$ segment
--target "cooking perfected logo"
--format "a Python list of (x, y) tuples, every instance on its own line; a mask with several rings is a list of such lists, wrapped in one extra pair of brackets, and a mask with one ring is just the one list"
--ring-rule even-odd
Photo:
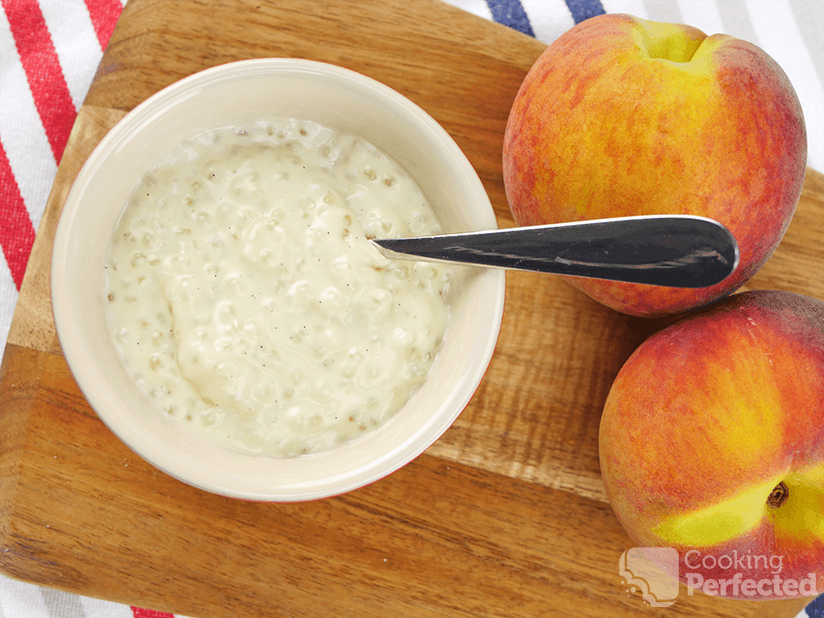
[(619, 561), (619, 573), (624, 580), (628, 593), (640, 592), (645, 603), (651, 607), (668, 607), (674, 603), (679, 593), (679, 555), (677, 549), (664, 547), (640, 547), (628, 550), (622, 555)]
[[(799, 579), (782, 577), (784, 560), (782, 555), (759, 555), (734, 551), (720, 555), (704, 554), (694, 549), (686, 552), (682, 558), (675, 548), (661, 547), (637, 547), (624, 552), (619, 561), (619, 574), (623, 579), (628, 593), (640, 593), (645, 603), (652, 607), (667, 607), (674, 603), (679, 593), (679, 574), (683, 572), (689, 596), (698, 590), (708, 595), (744, 599), (749, 598), (782, 598), (809, 597), (818, 595), (816, 573), (809, 573), (807, 577)], [(707, 572), (722, 575), (719, 577), (706, 577)]]

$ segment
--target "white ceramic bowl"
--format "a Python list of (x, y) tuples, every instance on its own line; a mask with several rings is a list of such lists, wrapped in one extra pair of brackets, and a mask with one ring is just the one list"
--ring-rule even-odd
[(353, 441), (325, 452), (294, 458), (272, 458), (240, 454), (204, 441), (158, 411), (128, 376), (105, 327), (104, 270), (108, 244), (127, 199), (145, 173), (182, 141), (211, 128), (258, 118), (285, 117), (305, 118), (360, 135), (394, 158), (417, 182), (431, 202), (447, 232), (494, 229), (497, 223), (489, 200), (473, 168), (448, 134), (423, 110), (393, 90), (363, 75), (332, 65), (297, 59), (256, 59), (227, 64), (200, 72), (171, 85), (139, 105), (108, 133), (86, 162), (69, 194), (56, 232), (51, 275), (53, 311), (59, 338), (70, 369), (94, 411), (121, 440), (152, 465), (185, 482), (211, 492), (253, 500), (288, 501), (314, 499), (346, 492), (377, 480), (412, 460), (438, 439), (464, 409), (482, 379), (494, 350), (502, 317), (505, 287), (503, 270), (475, 270), (453, 306), (443, 345), (427, 380), (401, 411), (379, 428)]

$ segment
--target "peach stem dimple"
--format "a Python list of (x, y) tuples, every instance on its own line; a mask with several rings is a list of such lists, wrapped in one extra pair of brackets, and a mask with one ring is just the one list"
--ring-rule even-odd
[(653, 22), (647, 22), (641, 32), (643, 43), (642, 47), (651, 59), (659, 59), (677, 63), (687, 63), (691, 61), (698, 50), (704, 42), (706, 37), (699, 39), (690, 37), (684, 31), (674, 31), (666, 25)]

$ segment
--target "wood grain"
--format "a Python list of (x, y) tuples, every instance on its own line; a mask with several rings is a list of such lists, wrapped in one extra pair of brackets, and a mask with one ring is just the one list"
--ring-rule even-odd
[[(345, 496), (302, 504), (251, 503), (215, 496), (180, 483), (146, 464), (112, 435), (85, 402), (62, 357), (51, 316), (49, 274), (52, 241), (60, 210), (75, 176), (97, 142), (130, 109), (157, 90), (195, 71), (233, 60), (265, 56), (301, 57), (339, 64), (383, 81), (425, 108), (453, 135), (481, 176), (502, 226), (513, 225), (501, 185), (500, 150), (508, 110), (523, 76), (545, 46), (528, 37), (435, 1), (279, 2), (130, 0), (113, 36), (64, 153), (22, 288), (0, 374), (0, 571), (16, 578), (111, 600), (201, 617), (454, 616), (633, 616), (654, 611), (626, 591), (618, 574), (618, 559), (631, 545), (606, 501), (598, 469), (597, 434), (601, 408), (614, 376), (632, 349), (666, 322), (629, 318), (603, 308), (555, 277), (508, 272), (505, 317), (496, 353), (478, 392), (453, 427), (420, 458), (387, 478)], [(777, 252), (748, 287), (785, 289), (824, 298), (819, 265), (824, 229), (824, 176), (809, 169), (798, 212)], [(765, 603), (725, 601), (682, 590), (678, 601), (667, 610), (674, 616), (794, 617), (805, 600)]]

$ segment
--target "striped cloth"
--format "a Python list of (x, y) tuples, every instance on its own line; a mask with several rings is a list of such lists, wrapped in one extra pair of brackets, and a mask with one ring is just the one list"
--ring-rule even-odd
[[(37, 228), (44, 211), (48, 194), (75, 118), (126, 0), (0, 0), (0, 219), (0, 349), (4, 347), (15, 304)], [(824, 172), (824, 36), (824, 0), (446, 0), (451, 4), (549, 43), (573, 25), (597, 14), (623, 12), (658, 21), (690, 23), (708, 33), (723, 32), (754, 42), (774, 57), (789, 75), (801, 99), (808, 128), (810, 167)], [(0, 577), (0, 618), (175, 618), (170, 614), (73, 595)], [(810, 605), (799, 617), (824, 618), (824, 596)]]

